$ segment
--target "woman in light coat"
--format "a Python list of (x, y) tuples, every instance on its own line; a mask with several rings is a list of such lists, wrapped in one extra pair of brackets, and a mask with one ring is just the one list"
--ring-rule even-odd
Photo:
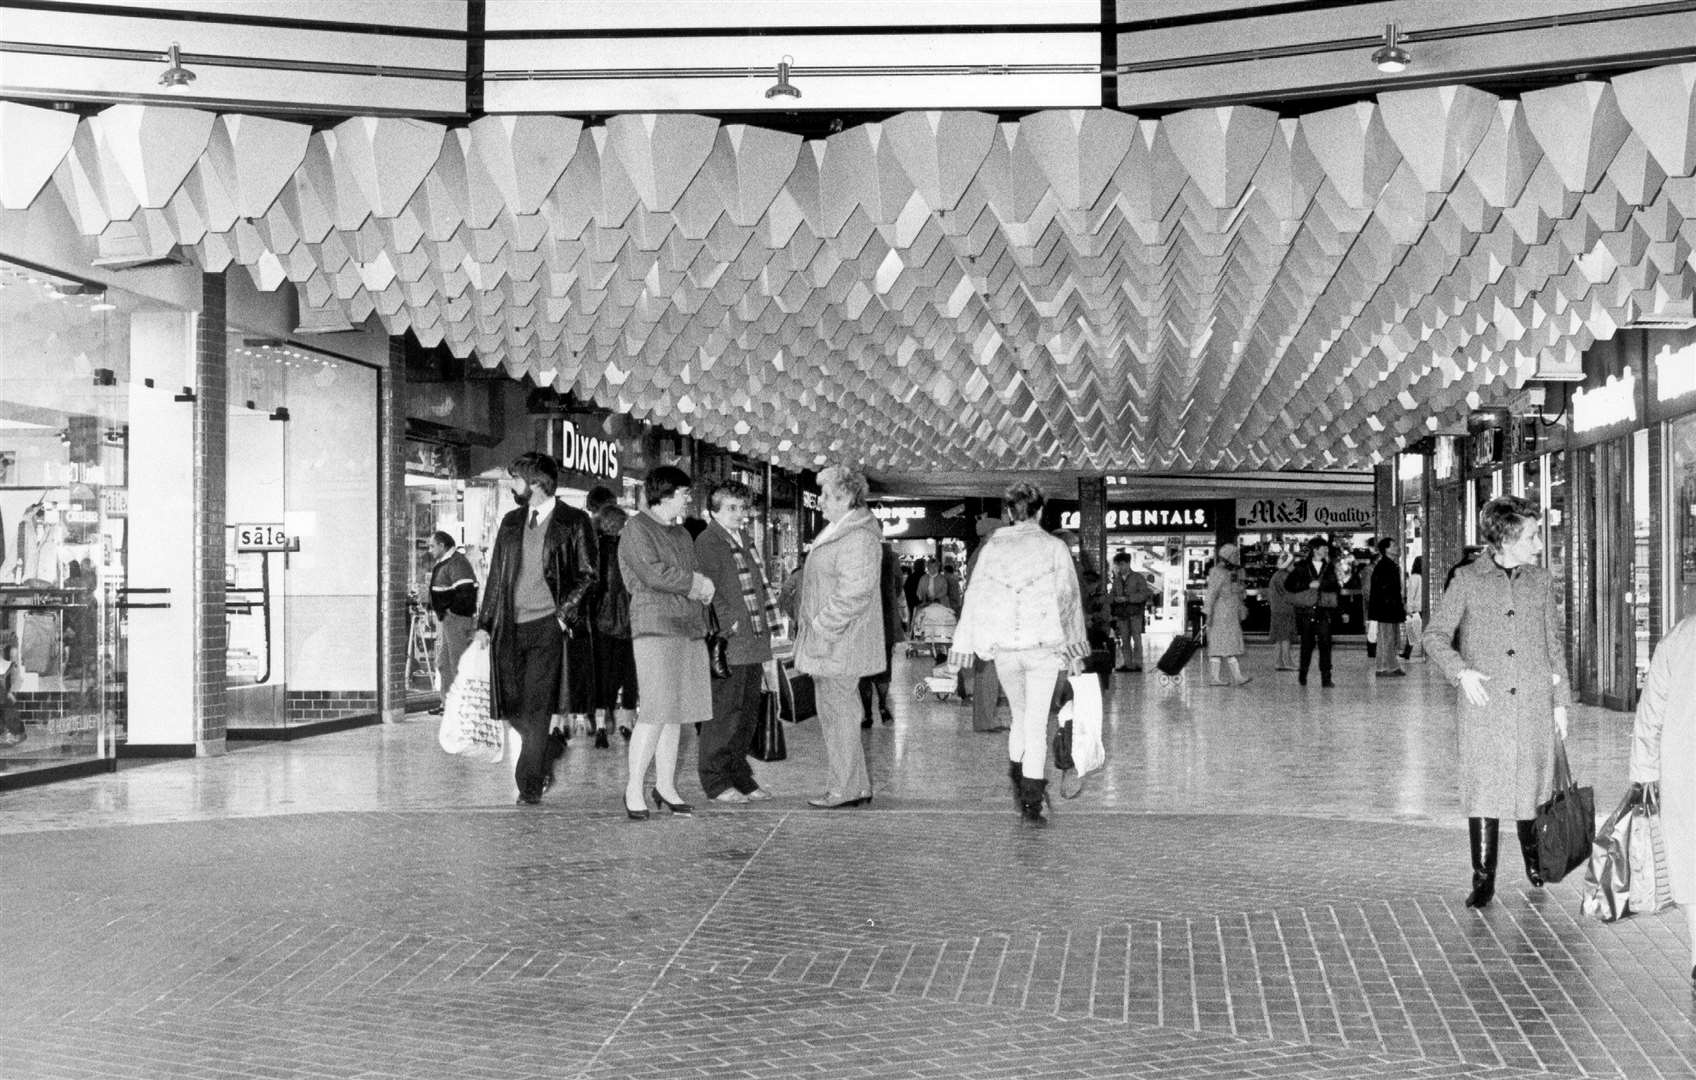
[(1294, 606), (1286, 587), (1295, 559), (1291, 552), (1285, 551), (1279, 557), (1276, 570), (1272, 575), (1265, 593), (1269, 608), (1269, 640), (1275, 644), (1274, 661), (1275, 671), (1296, 671), (1290, 646), (1299, 641)]
[(1696, 615), (1680, 621), (1655, 649), (1636, 714), (1630, 772), (1633, 783), (1659, 783), (1661, 815), (1673, 896), (1688, 920), (1692, 980), (1696, 983), (1696, 711), (1690, 704), (1696, 700)]
[(1538, 507), (1522, 498), (1508, 496), (1491, 500), (1480, 513), (1479, 531), (1488, 548), (1475, 562), (1458, 568), (1440, 600), (1423, 638), (1428, 656), (1458, 689), (1457, 704), (1461, 803), (1468, 820), (1474, 884), (1466, 906), (1483, 907), (1493, 899), (1500, 818), (1515, 818), (1527, 876), (1533, 887), (1542, 887), (1532, 826), (1538, 808), (1552, 793), (1556, 739), (1565, 739), (1570, 691), (1564, 656), (1564, 637), (1549, 573), (1536, 563), (1542, 548)]
[[(1203, 612), (1206, 620), (1206, 644), (1209, 668), (1208, 681), (1210, 685), (1243, 685), (1253, 680), (1241, 672), (1239, 659), (1246, 651), (1241, 625), (1247, 614), (1245, 589), (1242, 583), (1238, 546), (1232, 542), (1219, 547), (1216, 562), (1208, 574)], [(1228, 664), (1231, 675), (1230, 683), (1221, 678), (1221, 662)]]
[(1049, 711), (1057, 681), (1063, 673), (1081, 674), (1090, 652), (1077, 573), (1065, 542), (1043, 531), (1038, 521), (1044, 497), (1035, 485), (1021, 482), (1011, 485), (1004, 494), (1004, 510), (1012, 523), (992, 534), (980, 547), (950, 651), (950, 664), (956, 668), (971, 664), (974, 654), (992, 660), (1011, 707), (1012, 725), (1009, 734), (1009, 776), (1017, 790), (1022, 819), (1033, 827), (1047, 824), (1041, 813), (1045, 799)]
[(868, 485), (860, 472), (835, 465), (819, 473), (821, 511), (829, 524), (814, 540), (805, 562), (800, 592), (794, 659), (795, 670), (813, 676), (817, 709), (825, 741), (830, 785), (823, 795), (808, 801), (815, 808), (828, 809), (860, 806), (871, 802), (872, 790), (860, 734), (859, 679), (885, 669), (885, 646), (881, 583), (882, 532), (866, 505)]

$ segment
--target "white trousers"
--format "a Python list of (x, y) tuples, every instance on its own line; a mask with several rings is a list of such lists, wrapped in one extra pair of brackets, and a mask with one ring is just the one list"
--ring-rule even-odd
[(1009, 735), (1008, 760), (1020, 762), (1023, 777), (1033, 779), (1045, 778), (1048, 743), (1048, 723), (1055, 686), (1065, 667), (1064, 655), (1052, 649), (998, 651), (994, 657), (998, 675), (1009, 702), (1012, 720)]

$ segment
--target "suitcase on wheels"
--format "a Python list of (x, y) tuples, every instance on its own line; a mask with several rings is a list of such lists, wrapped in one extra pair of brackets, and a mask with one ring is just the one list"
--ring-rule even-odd
[(1200, 635), (1179, 634), (1174, 638), (1156, 665), (1159, 672), (1170, 677), (1177, 677), (1204, 643), (1204, 637)]

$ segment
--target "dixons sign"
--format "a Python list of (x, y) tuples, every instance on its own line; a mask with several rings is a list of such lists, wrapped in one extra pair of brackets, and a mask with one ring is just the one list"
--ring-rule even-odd
[(583, 435), (578, 432), (573, 421), (565, 419), (561, 426), (560, 464), (562, 468), (612, 479), (619, 478), (619, 451), (616, 443), (601, 438)]

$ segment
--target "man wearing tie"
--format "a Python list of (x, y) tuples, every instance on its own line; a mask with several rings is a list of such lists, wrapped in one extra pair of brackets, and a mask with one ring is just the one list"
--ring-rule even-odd
[(550, 715), (560, 710), (565, 633), (584, 616), (586, 601), (598, 579), (598, 562), (594, 529), (588, 515), (557, 500), (558, 465), (551, 456), (534, 452), (522, 455), (510, 465), (507, 481), (519, 506), (503, 518), (494, 543), (475, 640), (491, 647), (491, 689), (493, 714), (509, 721), (523, 740), (515, 771), (519, 803), (538, 804), (551, 771), (546, 748)]

